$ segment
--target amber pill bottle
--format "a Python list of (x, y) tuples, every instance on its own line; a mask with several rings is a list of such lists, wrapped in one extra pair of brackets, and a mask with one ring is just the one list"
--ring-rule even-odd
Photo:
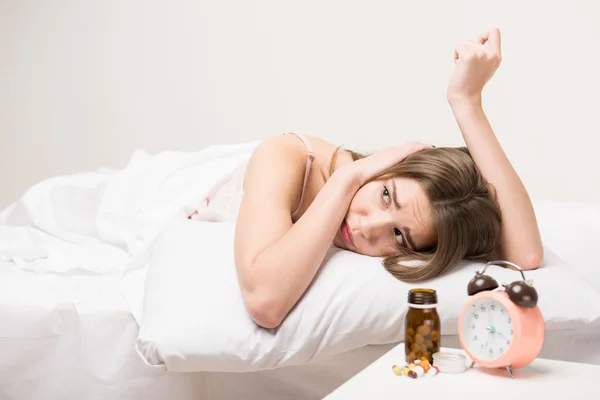
[(409, 308), (405, 320), (405, 348), (406, 362), (411, 363), (426, 356), (431, 365), (433, 361), (432, 355), (440, 350), (441, 341), (440, 322), (439, 316), (437, 312), (437, 292), (432, 289), (417, 288), (409, 291), (408, 296), (408, 304)]

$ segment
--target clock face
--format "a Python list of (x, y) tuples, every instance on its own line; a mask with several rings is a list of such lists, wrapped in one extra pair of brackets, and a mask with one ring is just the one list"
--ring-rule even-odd
[(513, 341), (513, 329), (511, 317), (501, 303), (492, 299), (478, 299), (473, 303), (465, 313), (461, 329), (464, 341), (470, 353), (475, 357), (485, 360), (494, 360), (500, 358), (507, 352)]

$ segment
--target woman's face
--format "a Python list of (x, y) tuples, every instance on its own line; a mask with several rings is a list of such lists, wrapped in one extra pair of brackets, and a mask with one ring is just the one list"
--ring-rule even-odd
[(380, 257), (394, 255), (400, 253), (400, 247), (406, 247), (414, 251), (424, 251), (434, 246), (437, 240), (433, 223), (430, 206), (427, 197), (419, 184), (413, 179), (396, 177), (382, 180), (372, 181), (365, 185), (355, 194), (345, 218), (333, 242), (335, 246), (366, 255)]

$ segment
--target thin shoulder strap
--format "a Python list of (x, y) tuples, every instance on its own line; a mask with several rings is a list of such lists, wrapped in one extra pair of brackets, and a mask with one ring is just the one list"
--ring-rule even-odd
[(296, 220), (305, 195), (305, 191), (313, 161), (315, 157), (312, 145), (308, 139), (302, 135), (293, 132), (289, 132), (296, 136), (303, 141), (308, 150), (308, 154), (305, 171), (304, 178), (301, 195), (300, 199), (296, 207), (292, 212), (292, 219)]

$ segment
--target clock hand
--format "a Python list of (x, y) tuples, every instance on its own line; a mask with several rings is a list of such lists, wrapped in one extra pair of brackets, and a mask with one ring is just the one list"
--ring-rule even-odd
[(491, 331), (488, 335), (487, 340), (486, 338), (485, 346), (482, 350), (482, 352), (485, 352), (486, 348), (487, 349), (489, 341), (491, 335)]

